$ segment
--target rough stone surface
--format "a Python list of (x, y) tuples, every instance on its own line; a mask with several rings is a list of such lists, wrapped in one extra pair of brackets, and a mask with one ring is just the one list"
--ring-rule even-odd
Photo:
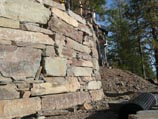
[(25, 24), (21, 24), (21, 27), (20, 25), (21, 29), (29, 31), (38, 32), (50, 35), (51, 35), (55, 34), (51, 31), (47, 29), (42, 28), (34, 24), (30, 23), (23, 23)]
[(1, 0), (0, 2), (1, 6), (0, 9), (1, 13), (0, 11), (0, 16), (12, 19), (19, 21), (35, 22), (39, 23), (46, 24), (49, 18), (51, 12), (42, 5), (38, 3), (33, 1), (34, 0)]
[(88, 26), (83, 24), (79, 24), (79, 25), (78, 29), (86, 33), (90, 36), (94, 35), (92, 33), (92, 32)]
[(80, 16), (76, 14), (70, 10), (69, 11), (69, 15), (78, 21), (83, 24), (86, 24), (86, 20), (84, 19)]
[(42, 110), (49, 110), (60, 109), (64, 109), (72, 107), (78, 105), (82, 104), (86, 102), (90, 102), (90, 100), (91, 100), (88, 92), (75, 92), (77, 93), (72, 93), (62, 94), (56, 95), (46, 96), (42, 97)]
[(0, 100), (14, 99), (16, 99), (20, 97), (20, 95), (18, 91), (17, 93), (17, 89), (15, 85), (7, 84), (9, 85), (0, 86)]
[(83, 45), (69, 38), (66, 38), (67, 43), (67, 47), (68, 47), (81, 52), (83, 53), (90, 54), (91, 51), (89, 47)]
[(32, 114), (34, 114), (38, 111), (41, 110), (41, 102), (40, 98), (39, 98), (35, 97), (37, 98), (23, 99), (16, 99), (11, 101), (9, 100), (0, 100), (0, 118), (4, 119), (5, 118), (11, 118), (20, 117)]
[(83, 37), (83, 32), (78, 31), (76, 30), (72, 27), (63, 21), (58, 19), (59, 18), (52, 17), (50, 21), (49, 22), (49, 26), (52, 31), (55, 31), (59, 33), (63, 33), (64, 35), (72, 38), (76, 41), (82, 43)]
[(104, 94), (103, 90), (101, 88), (100, 90), (96, 90), (90, 91), (91, 100), (94, 101), (98, 101), (103, 99), (105, 95)]
[(55, 57), (56, 55), (55, 51), (54, 46), (46, 46), (46, 50), (45, 51), (44, 56), (51, 57)]
[(52, 13), (54, 14), (69, 24), (75, 27), (78, 27), (79, 24), (78, 23), (74, 18), (70, 17), (67, 13), (60, 10), (56, 8), (52, 8)]
[(1, 17), (0, 18), (0, 26), (3, 27), (15, 28), (19, 28), (20, 26), (18, 21), (13, 20)]
[[(59, 80), (58, 78), (58, 81), (56, 77), (56, 79), (52, 78), (51, 84), (50, 82), (48, 83), (37, 84), (33, 84), (33, 88), (31, 90), (31, 94), (33, 95), (37, 95), (52, 94), (60, 93), (69, 92), (74, 92), (78, 90), (79, 88), (80, 90), (80, 85), (77, 79), (78, 78), (72, 77), (67, 77), (67, 79), (65, 80), (61, 79), (63, 80)], [(47, 79), (45, 80), (49, 80), (51, 79)]]
[(92, 74), (92, 68), (88, 68), (84, 67), (85, 68), (81, 67), (73, 67), (70, 69), (74, 76), (91, 76)]
[(98, 59), (94, 58), (92, 60), (94, 68), (95, 69), (99, 71), (99, 64)]
[(81, 60), (72, 60), (72, 65), (75, 66), (88, 67), (94, 68), (93, 67), (93, 65), (91, 61)]
[(0, 44), (9, 45), (13, 44), (12, 43), (11, 41), (7, 41), (7, 40), (0, 39)]
[(11, 29), (4, 28), (0, 28), (0, 39), (1, 39), (9, 41), (19, 42), (34, 43), (45, 44), (52, 45), (54, 44), (53, 40), (48, 36), (41, 33), (37, 33), (24, 31)]
[(11, 77), (15, 79), (16, 80), (21, 79), (25, 79), (27, 77), (35, 77), (35, 75), (40, 65), (41, 55), (41, 51), (36, 49), (26, 48), (18, 48), (15, 46), (10, 46), (0, 45), (0, 71), (3, 75), (3, 76), (7, 77)]
[(62, 5), (58, 3), (53, 1), (54, 0), (36, 0), (39, 2), (42, 4), (43, 4), (53, 7), (60, 9), (64, 11), (65, 10), (65, 6)]
[(87, 89), (92, 90), (101, 89), (102, 85), (101, 81), (90, 81), (88, 84)]
[(67, 64), (67, 60), (64, 58), (56, 57), (52, 58), (50, 57), (46, 57), (45, 60), (45, 67), (46, 75), (51, 76), (66, 76), (67, 65), (65, 64)]

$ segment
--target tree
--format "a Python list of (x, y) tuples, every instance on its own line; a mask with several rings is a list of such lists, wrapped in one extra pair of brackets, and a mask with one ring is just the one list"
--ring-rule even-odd
[(149, 54), (144, 48), (146, 45), (144, 41), (144, 28), (145, 26), (143, 17), (142, 12), (141, 10), (143, 6), (139, 6), (141, 1), (137, 0), (132, 0), (128, 1), (128, 4), (126, 4), (126, 1), (120, 0), (116, 1), (115, 2), (115, 7), (109, 10), (107, 14), (110, 18), (110, 22), (111, 24), (109, 28), (109, 29), (112, 33), (111, 38), (114, 45), (110, 50), (110, 55), (111, 55), (113, 59), (118, 59), (118, 64), (117, 62), (118, 67), (132, 71), (132, 72), (137, 74), (146, 78), (146, 72), (150, 73), (150, 77), (153, 77), (153, 73), (152, 68), (150, 62), (150, 56)]

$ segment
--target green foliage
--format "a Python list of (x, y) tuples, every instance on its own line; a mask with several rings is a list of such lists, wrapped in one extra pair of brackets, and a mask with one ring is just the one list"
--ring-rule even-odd
[(109, 31), (113, 32), (112, 33), (111, 37), (108, 39), (112, 39), (109, 41), (114, 44), (111, 49), (111, 46), (110, 48), (109, 55), (109, 59), (112, 59), (115, 65), (120, 68), (124, 69), (129, 70), (136, 74), (146, 78), (146, 73), (147, 75), (148, 73), (147, 78), (154, 78), (154, 74), (150, 60), (151, 58), (151, 54), (144, 48), (148, 45), (145, 39), (144, 34), (149, 30), (147, 29), (146, 28), (146, 22), (143, 17), (144, 13), (142, 9), (146, 8), (144, 6), (143, 0), (129, 0), (128, 4), (124, 3), (126, 2), (122, 0), (117, 0), (113, 3), (115, 3), (115, 7), (106, 12), (109, 17), (109, 21), (111, 24), (109, 27)]

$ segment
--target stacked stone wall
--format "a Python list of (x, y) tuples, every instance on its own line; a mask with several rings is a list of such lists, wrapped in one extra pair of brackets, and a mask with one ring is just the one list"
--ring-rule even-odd
[(84, 19), (71, 11), (65, 11), (65, 7), (51, 0), (0, 0), (0, 119), (11, 119), (17, 117), (22, 117), (33, 114), (39, 114), (43, 116), (49, 114), (55, 110), (67, 109), (77, 105), (81, 105), (87, 102), (97, 101), (102, 99), (104, 95), (101, 86), (100, 76), (98, 62), (98, 55), (96, 47), (96, 37), (91, 24), (90, 24)]

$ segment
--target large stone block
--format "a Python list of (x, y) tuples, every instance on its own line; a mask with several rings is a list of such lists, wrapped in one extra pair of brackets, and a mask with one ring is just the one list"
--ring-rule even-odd
[(67, 60), (64, 58), (56, 57), (52, 58), (50, 57), (46, 57), (45, 60), (45, 67), (46, 75), (51, 76), (66, 76), (67, 64)]
[(87, 25), (83, 24), (79, 24), (79, 25), (78, 29), (86, 33), (90, 36), (92, 36), (92, 31), (91, 30)]
[(41, 50), (39, 50), (31, 48), (19, 48), (15, 46), (12, 46), (0, 45), (0, 72), (1, 72), (3, 76), (7, 77), (11, 77), (15, 79), (15, 80), (24, 79), (27, 77), (35, 77), (35, 75), (40, 65), (41, 59)]
[(67, 47), (68, 47), (81, 52), (83, 53), (90, 54), (91, 50), (89, 47), (85, 46), (84, 45), (77, 42), (67, 37), (66, 39), (67, 43)]
[[(78, 90), (79, 88), (80, 90), (80, 85), (77, 79), (78, 78), (72, 77), (66, 77), (68, 78), (64, 80), (61, 78), (52, 78), (50, 79), (46, 78), (46, 80), (49, 80), (49, 82), (45, 83), (37, 84), (33, 84), (33, 88), (31, 89), (31, 93), (33, 96), (36, 95), (52, 94), (54, 94), (68, 92), (74, 92)], [(51, 80), (51, 83), (50, 81)]]
[(0, 18), (0, 26), (3, 27), (15, 28), (19, 28), (20, 26), (19, 22), (14, 20), (1, 17)]
[(77, 60), (73, 59), (72, 62), (73, 67), (74, 66), (83, 67), (89, 67), (93, 68), (93, 65), (91, 61), (81, 60)]
[(69, 9), (69, 14), (70, 16), (78, 21), (83, 24), (86, 24), (86, 20), (77, 14), (70, 10)]
[(1, 7), (0, 8), (0, 16), (7, 18), (13, 19), (18, 21), (31, 22), (46, 24), (48, 20), (51, 13), (49, 10), (49, 9), (46, 8), (42, 5), (36, 2), (33, 1), (35, 0), (1, 0), (0, 3)]
[(75, 27), (78, 27), (79, 24), (78, 23), (74, 18), (70, 17), (67, 13), (56, 8), (52, 8), (52, 13), (54, 14), (64, 21), (71, 25)]
[(26, 99), (7, 100), (0, 100), (0, 117), (1, 119), (10, 118), (21, 117), (32, 114), (35, 114), (36, 112), (41, 110), (41, 102), (40, 98), (28, 98)]
[(80, 105), (86, 102), (90, 102), (91, 98), (90, 100), (90, 96), (88, 92), (75, 92), (77, 93), (72, 93), (62, 94), (56, 95), (46, 96), (42, 97), (42, 110), (48, 110), (61, 109), (65, 109), (78, 105)]
[(90, 81), (87, 86), (87, 89), (92, 90), (101, 89), (102, 85), (101, 81)]
[(52, 17), (50, 21), (49, 20), (49, 25), (51, 30), (59, 33), (62, 33), (66, 36), (70, 37), (78, 42), (82, 43), (83, 37), (83, 32), (75, 30), (75, 28), (74, 28), (68, 24), (61, 20), (55, 17)]
[(10, 29), (4, 28), (0, 28), (0, 39), (6, 40), (9, 41), (29, 43), (33, 43), (44, 44), (53, 45), (54, 43), (54, 41), (48, 36), (41, 33), (37, 33), (25, 31)]
[(29, 31), (38, 32), (43, 33), (48, 35), (52, 35), (55, 34), (51, 31), (47, 29), (45, 29), (36, 25), (37, 24), (27, 23), (23, 23), (22, 25), (21, 23), (21, 27), (20, 25), (21, 29)]
[(72, 67), (68, 70), (72, 70), (69, 72), (73, 72), (71, 73), (75, 76), (91, 76), (92, 74), (92, 68), (80, 67)]
[(44, 4), (48, 6), (54, 7), (60, 9), (64, 11), (65, 10), (65, 6), (56, 2), (55, 2), (52, 0), (35, 0), (41, 3), (42, 4)]
[(20, 95), (18, 91), (17, 93), (17, 89), (15, 85), (7, 84), (9, 85), (0, 86), (0, 100), (14, 99), (16, 99), (20, 97)]

